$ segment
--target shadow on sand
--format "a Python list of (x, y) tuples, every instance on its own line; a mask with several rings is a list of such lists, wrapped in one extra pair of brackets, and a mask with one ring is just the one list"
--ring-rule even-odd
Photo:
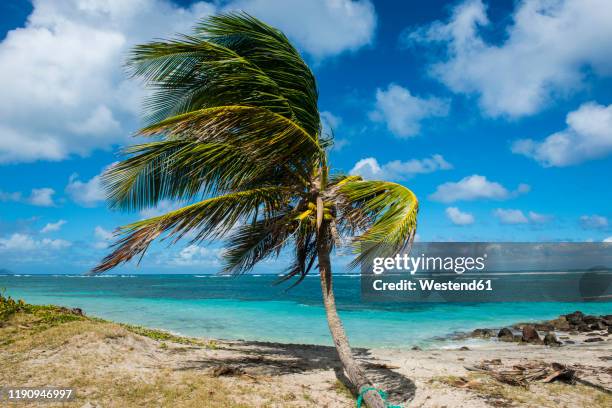
[[(257, 342), (253, 341), (243, 342), (223, 342), (219, 350), (232, 350), (231, 355), (221, 357), (208, 357), (185, 361), (178, 369), (180, 370), (197, 369), (204, 370), (213, 368), (221, 363), (228, 366), (238, 367), (245, 372), (254, 375), (267, 375), (271, 376), (289, 374), (302, 373), (319, 370), (334, 370), (338, 380), (348, 386), (348, 382), (344, 374), (334, 348), (327, 346)], [(387, 392), (389, 402), (396, 404), (410, 402), (414, 397), (416, 387), (413, 381), (398, 373), (383, 363), (375, 360), (367, 349), (355, 348), (353, 352), (371, 380), (380, 388)], [(355, 394), (355, 389), (350, 390)]]

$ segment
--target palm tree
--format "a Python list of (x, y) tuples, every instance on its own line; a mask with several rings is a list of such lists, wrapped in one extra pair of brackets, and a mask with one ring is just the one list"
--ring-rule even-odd
[[(318, 93), (313, 74), (283, 33), (244, 13), (214, 16), (199, 23), (191, 36), (183, 35), (172, 40), (152, 42), (134, 47), (127, 64), (133, 75), (142, 78), (151, 91), (146, 103), (148, 125), (139, 131), (139, 135), (154, 136), (154, 140), (126, 148), (124, 160), (111, 167), (103, 176), (111, 207), (123, 210), (141, 210), (168, 199), (191, 204), (165, 214), (120, 227), (114, 249), (92, 272), (101, 273), (146, 252), (151, 242), (160, 237), (171, 238), (173, 243), (184, 237), (194, 242), (226, 238), (223, 273), (239, 274), (249, 271), (261, 260), (278, 255), (285, 248), (292, 245), (294, 261), (280, 280), (294, 279), (297, 285), (318, 263), (324, 304), (331, 334), (348, 379), (360, 393), (372, 386), (353, 356), (334, 300), (330, 254), (342, 237), (350, 237), (356, 252), (355, 265), (372, 255), (397, 252), (411, 243), (415, 232), (418, 203), (414, 194), (402, 185), (384, 181), (367, 181), (358, 176), (330, 175), (326, 152), (332, 145), (332, 137), (323, 134), (317, 105)], [(364, 398), (369, 407), (383, 407), (384, 403), (376, 391), (365, 391)]]

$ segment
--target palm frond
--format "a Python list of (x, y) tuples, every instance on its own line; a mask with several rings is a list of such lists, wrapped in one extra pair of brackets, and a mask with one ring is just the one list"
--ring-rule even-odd
[(290, 211), (284, 210), (275, 215), (255, 220), (238, 228), (227, 241), (226, 250), (223, 255), (224, 261), (224, 266), (221, 273), (232, 274), (240, 274), (248, 272), (259, 262), (269, 257), (274, 255), (278, 256), (283, 248), (287, 245), (291, 236), (295, 230), (297, 224), (292, 219)]
[(399, 184), (383, 181), (365, 181), (354, 177), (341, 180), (332, 191), (336, 192), (336, 203), (339, 213), (338, 219), (342, 222), (354, 223), (350, 228), (362, 231), (353, 241), (358, 255), (351, 265), (356, 266), (361, 262), (374, 256), (391, 256), (408, 247), (412, 242), (416, 233), (418, 208), (418, 200), (412, 191)]
[(214, 195), (266, 185), (274, 185), (295, 186), (296, 190), (305, 189), (304, 175), (297, 174), (284, 157), (270, 157), (254, 149), (247, 152), (235, 146), (225, 143), (203, 143), (190, 140), (172, 139), (132, 146), (123, 152), (131, 157), (114, 165), (105, 172), (102, 178), (111, 207), (131, 211), (155, 206), (160, 200), (189, 201), (201, 196)]
[(313, 266), (317, 257), (317, 238), (315, 226), (317, 221), (313, 218), (299, 220), (299, 225), (296, 231), (294, 241), (294, 258), (292, 263), (282, 276), (275, 281), (276, 285), (287, 281), (293, 278), (298, 278), (286, 289), (288, 290), (301, 283), (309, 273)]
[(208, 107), (239, 104), (261, 107), (284, 116), (290, 119), (294, 118), (290, 104), (282, 94), (278, 85), (255, 65), (232, 50), (217, 44), (194, 37), (184, 35), (175, 40), (159, 41), (137, 46), (133, 50), (127, 63), (132, 74), (143, 79), (148, 87), (153, 91), (146, 101), (147, 122), (155, 123), (176, 115)]
[(109, 198), (113, 207), (131, 210), (153, 206), (162, 199), (189, 200), (200, 194), (214, 194), (271, 184), (298, 186), (301, 180), (303, 190), (318, 157), (324, 153), (315, 140), (294, 122), (282, 116), (261, 108), (240, 105), (208, 108), (173, 117), (143, 129), (142, 134), (162, 134), (167, 139), (127, 148), (125, 153), (133, 156), (117, 164), (107, 171), (103, 179), (106, 185)]
[(247, 152), (256, 150), (263, 151), (268, 154), (289, 155), (291, 159), (298, 161), (307, 160), (309, 164), (319, 160), (324, 152), (314, 137), (293, 121), (262, 108), (242, 105), (232, 105), (202, 109), (175, 116), (144, 128), (139, 133), (143, 135), (162, 135), (169, 139), (189, 139), (204, 142), (211, 142), (228, 143), (236, 146)]
[(245, 13), (231, 13), (214, 16), (202, 21), (196, 28), (196, 34), (205, 40), (219, 45), (231, 50), (256, 66), (278, 85), (280, 92), (288, 101), (298, 123), (311, 135), (319, 134), (321, 125), (318, 110), (318, 94), (315, 77), (297, 51), (282, 32)]
[(264, 187), (250, 190), (236, 192), (202, 201), (159, 216), (136, 222), (120, 228), (119, 232), (122, 237), (113, 245), (116, 249), (92, 270), (93, 274), (103, 272), (129, 260), (138, 255), (144, 255), (152, 241), (164, 233), (173, 238), (173, 243), (190, 233), (194, 234), (190, 242), (198, 242), (208, 238), (222, 237), (239, 222), (245, 219), (257, 217), (261, 213), (264, 217), (268, 217), (280, 208), (287, 205), (287, 193), (282, 187)]

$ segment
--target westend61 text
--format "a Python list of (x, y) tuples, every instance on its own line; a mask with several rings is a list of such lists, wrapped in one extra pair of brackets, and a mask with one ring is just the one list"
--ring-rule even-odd
[(408, 280), (402, 280), (398, 282), (384, 282), (381, 280), (375, 280), (373, 283), (373, 289), (377, 291), (416, 291), (418, 290), (427, 291), (493, 291), (491, 280), (474, 280), (462, 282), (455, 282), (451, 281), (443, 282), (437, 282), (432, 279), (421, 279), (416, 282)]

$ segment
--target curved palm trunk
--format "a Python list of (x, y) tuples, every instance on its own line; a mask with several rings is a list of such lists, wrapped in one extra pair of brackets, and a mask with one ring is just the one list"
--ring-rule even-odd
[[(324, 305), (326, 313), (329, 328), (340, 360), (348, 378), (360, 394), (363, 389), (373, 386), (353, 356), (345, 331), (336, 309), (335, 299), (332, 284), (332, 278), (330, 256), (331, 248), (329, 242), (329, 228), (324, 224), (319, 230), (322, 236), (319, 237), (317, 246), (319, 266)], [(373, 408), (385, 408), (385, 403), (376, 391), (369, 391), (364, 395), (364, 399), (368, 407)]]

